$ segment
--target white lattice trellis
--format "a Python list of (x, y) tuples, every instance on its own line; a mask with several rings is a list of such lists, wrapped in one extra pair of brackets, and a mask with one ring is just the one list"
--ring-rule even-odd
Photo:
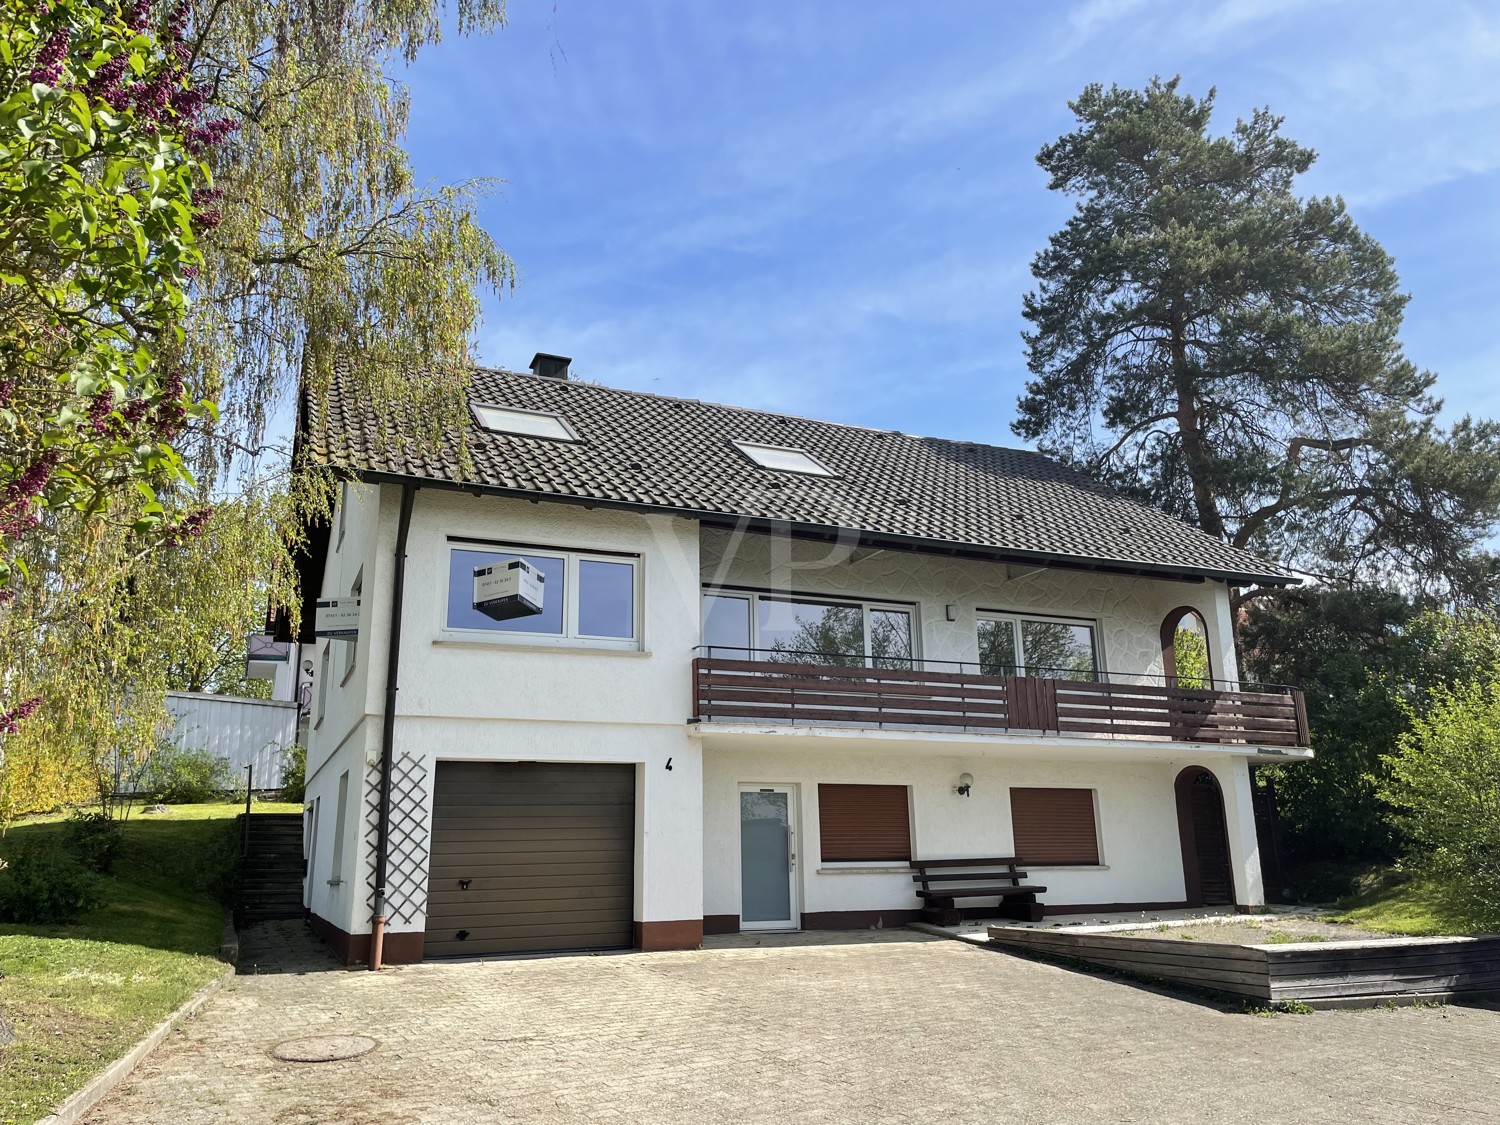
[[(426, 762), (420, 757), (401, 753), (393, 762), (391, 797), (391, 819), (388, 846), (386, 913), (389, 924), (410, 924), (421, 917), (425, 908), (430, 832), (426, 809)], [(373, 920), (381, 769), (378, 763), (370, 767), (365, 792), (368, 906)]]

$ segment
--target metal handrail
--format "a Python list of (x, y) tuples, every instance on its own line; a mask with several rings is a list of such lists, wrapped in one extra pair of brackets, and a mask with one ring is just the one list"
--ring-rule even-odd
[[(1080, 674), (1078, 670), (1059, 666), (1022, 666), (1013, 671), (987, 671), (984, 662), (942, 660), (897, 656), (881, 656), (802, 649), (774, 648), (770, 649), (720, 645), (700, 645), (693, 647), (696, 654), (710, 658), (760, 661), (768, 665), (803, 662), (852, 669), (951, 672), (995, 679), (1017, 676), (1136, 686), (1178, 687), (1187, 690), (1253, 692), (1292, 694), (1295, 689), (1289, 685), (1193, 676), (1172, 676), (1150, 673), (1129, 673), (1098, 670)], [(791, 657), (816, 659), (792, 660)]]

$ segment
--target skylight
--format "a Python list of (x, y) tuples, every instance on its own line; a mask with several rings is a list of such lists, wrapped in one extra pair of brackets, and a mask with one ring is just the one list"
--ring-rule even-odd
[(796, 448), (754, 443), (735, 440), (731, 443), (742, 453), (756, 464), (766, 469), (822, 476), (831, 476), (835, 474), (805, 451)]
[(481, 426), (489, 431), (557, 440), (576, 441), (580, 439), (561, 415), (515, 408), (476, 404), (472, 408)]

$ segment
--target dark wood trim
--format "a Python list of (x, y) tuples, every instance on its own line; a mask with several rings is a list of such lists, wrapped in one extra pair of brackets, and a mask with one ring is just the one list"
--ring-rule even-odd
[(887, 909), (883, 910), (865, 910), (805, 912), (801, 915), (801, 928), (805, 930), (831, 930), (856, 929), (897, 928), (919, 920), (921, 911), (917, 909)]
[(1305, 744), (1295, 691), (1233, 691), (1205, 688), (995, 676), (958, 671), (919, 669), (883, 669), (700, 655), (694, 662), (695, 720), (803, 723), (1035, 731), (1072, 736), (1136, 737), (1231, 744), (1296, 747)]
[(704, 918), (665, 921), (643, 921), (637, 920), (633, 922), (633, 947), (644, 952), (681, 950), (695, 950), (701, 948), (703, 935), (705, 931)]
[[(330, 947), (334, 954), (344, 965), (369, 964), (371, 934), (350, 934), (317, 914), (309, 914), (308, 921), (313, 932)], [(397, 933), (387, 932), (383, 938), (382, 964), (414, 964), (423, 961), (425, 934), (420, 932)]]
[(1225, 829), (1225, 848), (1229, 858), (1230, 904), (1240, 903), (1239, 885), (1240, 881), (1236, 876), (1233, 854), (1228, 835), (1228, 818), (1221, 784), (1216, 775), (1205, 767), (1194, 765), (1181, 769), (1174, 782), (1174, 789), (1183, 867), (1186, 907), (1205, 906), (1200, 876), (1199, 853), (1193, 816), (1191, 790), (1196, 778), (1206, 772), (1213, 780), (1214, 789), (1219, 801), (1220, 817)]
[(703, 919), (703, 931), (705, 935), (713, 935), (734, 934), (740, 932), (740, 916), (736, 914), (723, 914), (719, 915), (706, 915)]

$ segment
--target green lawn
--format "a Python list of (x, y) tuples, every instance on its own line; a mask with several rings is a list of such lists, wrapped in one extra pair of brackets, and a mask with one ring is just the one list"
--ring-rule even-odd
[[(221, 803), (173, 807), (167, 814), (143, 815), (138, 811), (125, 823), (125, 854), (108, 881), (109, 901), (76, 924), (43, 927), (0, 924), (0, 1007), (19, 1040), (0, 1050), (0, 1122), (31, 1123), (133, 1045), (142, 1035), (226, 967), (216, 959), (238, 847), (236, 815), (244, 806)], [(60, 831), (61, 817), (45, 817), (16, 824), (0, 840), (0, 855), (12, 854), (21, 845)], [(257, 811), (299, 811), (299, 805), (257, 804)]]
[(1339, 900), (1336, 906), (1342, 912), (1333, 920), (1350, 923), (1364, 929), (1405, 936), (1460, 935), (1474, 932), (1474, 928), (1462, 914), (1447, 903), (1433, 884), (1397, 871), (1386, 870), (1358, 879), (1354, 892)]

